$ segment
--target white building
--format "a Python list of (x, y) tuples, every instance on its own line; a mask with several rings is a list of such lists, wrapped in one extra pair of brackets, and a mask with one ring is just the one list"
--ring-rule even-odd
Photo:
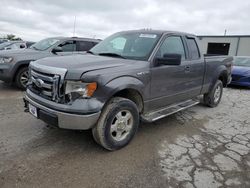
[(250, 35), (230, 35), (226, 36), (198, 36), (204, 54), (215, 54), (222, 55), (241, 56), (250, 56)]

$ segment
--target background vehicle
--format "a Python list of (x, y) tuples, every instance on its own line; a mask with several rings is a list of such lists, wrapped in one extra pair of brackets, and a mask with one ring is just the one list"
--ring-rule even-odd
[(56, 38), (48, 38), (34, 44), (29, 49), (21, 50), (10, 50), (0, 51), (0, 80), (7, 82), (14, 82), (20, 89), (25, 89), (26, 85), (28, 81), (28, 67), (30, 62), (39, 59), (52, 56), (63, 55), (69, 55), (75, 53), (80, 53), (88, 50), (98, 43), (100, 40), (84, 38), (58, 37)]
[(9, 40), (5, 39), (0, 39), (0, 44), (6, 42), (10, 41)]
[(238, 57), (234, 57), (233, 67), (232, 72), (232, 82), (229, 84), (233, 85), (244, 86), (250, 87), (250, 57), (236, 56)]
[(140, 119), (147, 122), (152, 122), (199, 103), (199, 96), (203, 95), (205, 104), (211, 107), (217, 106), (221, 99), (223, 89), (231, 80), (232, 57), (204, 57), (200, 52), (196, 37), (190, 34), (174, 32), (150, 30), (137, 30), (117, 33), (109, 37), (90, 50), (88, 55), (67, 56), (41, 59), (31, 63), (30, 68), (31, 76), (28, 85), (25, 98), (26, 108), (36, 117), (50, 124), (56, 125), (61, 128), (82, 130), (91, 129), (95, 140), (106, 149), (111, 150), (119, 149), (127, 145), (136, 133)]
[(34, 44), (34, 42), (22, 41), (7, 41), (9, 42), (5, 42), (1, 44), (0, 45), (0, 50), (9, 50), (24, 49), (29, 48), (30, 46)]

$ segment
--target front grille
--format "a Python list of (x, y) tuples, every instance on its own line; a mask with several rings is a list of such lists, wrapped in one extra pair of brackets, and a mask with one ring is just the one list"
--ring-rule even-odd
[(61, 96), (60, 93), (60, 75), (53, 74), (49, 74), (37, 71), (33, 69), (31, 69), (30, 72), (30, 83), (28, 84), (28, 88), (34, 93), (46, 99), (53, 101), (59, 102), (60, 96)]

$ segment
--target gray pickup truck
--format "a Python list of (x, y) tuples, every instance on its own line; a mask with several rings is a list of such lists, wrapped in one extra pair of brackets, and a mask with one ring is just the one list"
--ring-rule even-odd
[(92, 129), (93, 136), (96, 142), (109, 150), (117, 150), (128, 144), (136, 133), (140, 121), (152, 122), (199, 103), (202, 95), (204, 103), (208, 106), (215, 107), (220, 103), (223, 90), (231, 80), (232, 57), (217, 56), (213, 57), (204, 57), (200, 52), (197, 38), (193, 35), (185, 33), (153, 30), (137, 30), (116, 33), (98, 44), (84, 55), (57, 57), (40, 59), (30, 64), (30, 78), (24, 100), (26, 109), (37, 118), (49, 124), (58, 126), (58, 128), (83, 130)]
[(94, 39), (85, 38), (69, 37), (56, 37), (54, 38), (50, 38), (44, 39), (31, 46), (29, 49), (17, 50), (8, 50), (0, 51), (0, 80), (9, 83), (15, 83), (19, 88), (24, 90), (28, 81), (28, 68), (30, 61), (32, 61), (47, 57), (54, 56), (69, 55), (78, 53), (82, 53), (83, 51), (87, 51), (100, 42), (100, 40)]

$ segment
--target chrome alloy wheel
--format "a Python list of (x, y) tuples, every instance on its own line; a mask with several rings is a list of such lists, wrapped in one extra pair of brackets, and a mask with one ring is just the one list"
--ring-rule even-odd
[(29, 75), (28, 71), (25, 71), (21, 73), (20, 78), (20, 82), (24, 88), (25, 88), (27, 84), (29, 79)]
[(221, 89), (220, 85), (218, 85), (215, 90), (214, 95), (214, 102), (217, 103), (220, 99), (222, 90)]
[(110, 130), (110, 133), (113, 139), (117, 141), (121, 141), (125, 139), (130, 132), (132, 128), (134, 120), (132, 114), (127, 110), (122, 110), (117, 113), (112, 122)]

